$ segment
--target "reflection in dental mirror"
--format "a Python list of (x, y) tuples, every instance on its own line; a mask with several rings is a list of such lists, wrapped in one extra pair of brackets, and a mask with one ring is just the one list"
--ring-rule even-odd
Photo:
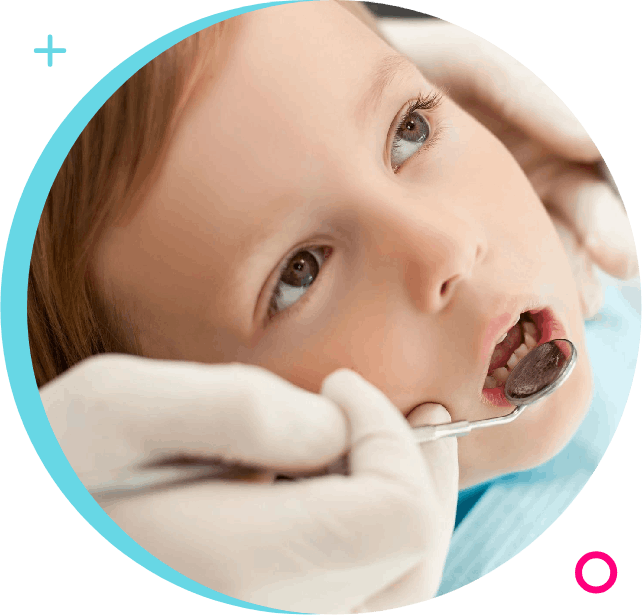
[(566, 381), (576, 363), (577, 355), (574, 345), (568, 340), (559, 339), (540, 345), (527, 354), (516, 366), (508, 377), (504, 390), (504, 394), (509, 401), (519, 406), (532, 403), (547, 395), (560, 386)]

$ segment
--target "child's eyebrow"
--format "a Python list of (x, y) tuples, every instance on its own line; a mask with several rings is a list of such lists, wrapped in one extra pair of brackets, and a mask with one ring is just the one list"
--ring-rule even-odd
[(377, 109), (381, 103), (385, 91), (390, 85), (395, 78), (406, 78), (418, 74), (418, 70), (414, 64), (404, 56), (398, 53), (394, 53), (384, 57), (375, 67), (366, 83), (370, 82), (369, 86), (357, 104), (356, 115), (359, 124), (363, 123), (364, 112), (368, 115), (373, 114)]

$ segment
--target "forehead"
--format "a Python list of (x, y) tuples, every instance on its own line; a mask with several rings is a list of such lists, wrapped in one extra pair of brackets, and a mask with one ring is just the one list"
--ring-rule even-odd
[[(212, 66), (211, 86), (181, 121), (172, 144), (162, 183), (165, 195), (177, 188), (189, 202), (198, 202), (206, 192), (219, 213), (229, 204), (236, 212), (250, 215), (253, 221), (268, 225), (276, 217), (282, 219), (294, 203), (304, 205), (301, 200), (327, 194), (331, 174), (337, 174), (344, 158), (354, 159), (359, 147), (370, 148), (356, 132), (361, 128), (355, 116), (362, 100), (369, 97), (373, 76), (393, 51), (357, 19), (334, 2), (305, 2), (259, 10), (243, 16), (236, 29), (229, 53), (223, 66)], [(243, 224), (233, 230), (237, 241), (243, 237)], [(228, 224), (248, 221), (236, 215), (227, 219)]]
[[(322, 80), (328, 77), (338, 80), (338, 84), (353, 86), (363, 67), (363, 56), (377, 49), (389, 51), (389, 47), (357, 18), (335, 2), (303, 2), (264, 9), (241, 16), (236, 44), (238, 57), (243, 60), (247, 67), (264, 70), (269, 67), (275, 69), (279, 74), (274, 76), (280, 83), (295, 86), (305, 77), (312, 76)], [(337, 74), (339, 68), (343, 69)]]

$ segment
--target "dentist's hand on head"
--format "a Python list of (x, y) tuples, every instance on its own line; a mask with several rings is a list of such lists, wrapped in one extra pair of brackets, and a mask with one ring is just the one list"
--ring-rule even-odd
[(510, 56), (478, 36), (451, 24), (437, 20), (378, 19), (378, 27), (392, 45), (413, 60), (431, 82), (446, 89), (449, 96), (480, 121), (499, 138), (515, 157), (553, 218), (571, 262), (586, 319), (592, 316), (601, 308), (603, 296), (601, 284), (595, 273), (596, 266), (615, 277), (627, 279), (639, 273), (632, 231), (621, 200), (597, 148), (579, 122), (559, 98), (530, 71)]
[[(243, 365), (208, 365), (153, 360), (119, 355), (104, 355), (87, 359), (41, 389), (41, 398), (54, 432), (73, 469), (111, 518), (150, 553), (185, 575), (213, 589), (242, 600), (278, 609), (312, 612), (363, 612), (402, 606), (431, 598), (438, 588), (454, 523), (458, 481), (457, 446), (455, 437), (418, 447), (408, 422), (381, 392), (353, 372), (341, 369), (325, 379), (320, 395), (307, 392), (260, 368)], [(450, 415), (440, 406), (428, 405), (413, 413), (416, 425), (447, 422)], [(316, 475), (347, 453), (349, 475)], [(221, 480), (221, 470), (238, 470), (239, 465), (257, 469), (234, 475), (247, 480)], [(273, 481), (278, 473), (307, 477), (291, 481)]]

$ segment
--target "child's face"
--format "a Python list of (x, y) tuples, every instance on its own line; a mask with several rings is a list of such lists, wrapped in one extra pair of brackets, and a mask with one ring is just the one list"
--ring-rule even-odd
[(409, 100), (435, 91), (417, 71), (351, 15), (335, 3), (315, 2), (260, 10), (244, 17), (224, 68), (216, 67), (211, 81), (180, 123), (157, 183), (130, 221), (107, 232), (98, 250), (93, 270), (137, 325), (145, 354), (154, 357), (210, 362), (245, 362), (262, 366), (307, 389), (318, 392), (323, 378), (339, 367), (352, 368), (381, 389), (406, 416), (423, 401), (443, 403), (455, 421), (484, 419), (509, 413), (484, 386), (494, 345), (526, 309), (551, 308), (539, 314), (539, 335), (571, 338), (578, 348), (579, 362), (569, 381), (537, 410), (530, 410), (511, 425), (480, 431), (458, 441), (462, 488), (506, 472), (536, 465), (556, 452), (573, 433), (587, 409), (591, 385), (578, 298), (566, 257), (545, 209), (507, 150), (482, 126), (445, 97), (437, 109), (417, 110), (398, 128)]

